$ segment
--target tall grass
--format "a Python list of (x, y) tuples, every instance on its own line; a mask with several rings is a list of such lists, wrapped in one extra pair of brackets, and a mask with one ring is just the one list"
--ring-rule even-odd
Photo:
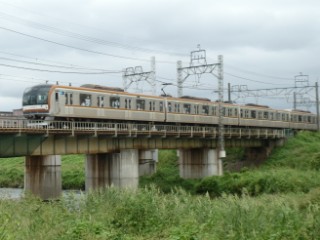
[[(105, 191), (91, 193), (85, 196), (77, 197), (71, 195), (55, 202), (43, 202), (33, 198), (28, 198), (18, 201), (10, 201), (4, 200), (0, 201), (0, 231), (2, 239), (211, 239), (317, 239), (320, 233), (320, 210), (319, 206), (320, 190), (307, 194), (265, 195), (255, 198), (244, 195), (240, 197), (231, 195), (224, 195), (218, 198), (212, 199), (206, 196), (193, 196), (181, 190), (170, 194), (165, 194), (153, 187), (146, 189), (141, 189), (134, 191), (111, 188)], [(305, 201), (305, 199), (319, 199), (315, 201)]]

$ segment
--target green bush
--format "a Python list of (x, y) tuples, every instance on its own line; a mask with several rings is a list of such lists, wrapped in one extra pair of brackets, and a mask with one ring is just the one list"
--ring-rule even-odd
[(256, 196), (261, 194), (265, 194), (297, 192), (307, 192), (316, 187), (320, 186), (320, 177), (317, 171), (303, 171), (297, 170), (280, 168), (282, 169), (270, 169), (250, 171), (242, 173), (229, 173), (219, 177), (214, 176), (206, 178), (199, 182), (196, 186), (196, 192), (201, 194), (208, 193), (212, 196), (221, 196), (223, 193), (241, 195), (245, 192), (251, 196)]

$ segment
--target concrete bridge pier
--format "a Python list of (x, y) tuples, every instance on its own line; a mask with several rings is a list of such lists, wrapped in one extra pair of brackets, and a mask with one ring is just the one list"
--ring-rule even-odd
[(85, 166), (85, 171), (86, 178), (85, 183), (87, 192), (89, 189), (95, 190), (101, 188), (105, 188), (112, 185), (118, 187), (122, 187), (135, 189), (138, 187), (139, 179), (139, 162), (138, 158), (139, 154), (137, 149), (125, 149), (120, 151), (120, 153), (91, 154), (88, 154), (86, 159)]
[(182, 149), (178, 150), (179, 166), (180, 177), (187, 179), (197, 179), (215, 175), (222, 175), (222, 161), (218, 157), (218, 149), (199, 148), (197, 149)]
[(87, 190), (94, 189), (94, 190), (107, 187), (111, 185), (111, 181), (110, 170), (113, 158), (113, 154), (111, 153), (104, 153), (102, 154), (88, 154), (86, 155), (85, 166), (85, 189)]
[(158, 161), (158, 149), (153, 149), (155, 150), (140, 150), (139, 153), (139, 176), (146, 176), (154, 174), (156, 171), (156, 165)]
[(275, 147), (282, 146), (285, 142), (285, 140), (283, 139), (276, 139), (278, 140), (273, 140), (265, 141), (265, 143), (260, 147), (249, 147), (245, 148), (244, 157), (245, 160), (249, 163), (248, 166), (257, 166), (261, 164), (265, 161), (266, 161), (269, 156), (272, 152)]
[(25, 192), (34, 194), (44, 200), (56, 199), (60, 197), (62, 189), (61, 172), (61, 155), (48, 155), (46, 156), (26, 156), (25, 161), (25, 165), (24, 186)]

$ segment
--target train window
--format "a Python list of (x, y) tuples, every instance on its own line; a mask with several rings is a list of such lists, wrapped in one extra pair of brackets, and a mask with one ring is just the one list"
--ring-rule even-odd
[(226, 111), (225, 107), (222, 107), (221, 110), (222, 116), (225, 116), (226, 112)]
[(250, 111), (249, 110), (245, 110), (245, 118), (249, 118), (249, 115)]
[(73, 97), (72, 93), (66, 93), (65, 96), (65, 104), (68, 105), (72, 105), (73, 103)]
[(210, 114), (209, 113), (209, 106), (205, 105), (203, 106), (202, 107), (202, 113), (206, 115)]
[(260, 111), (258, 111), (258, 118), (256, 119), (262, 119), (262, 112)]
[(152, 106), (153, 104), (152, 110), (155, 111), (155, 101), (153, 101)]
[(282, 121), (286, 121), (286, 114), (283, 113), (282, 116)]
[(145, 100), (141, 99), (137, 99), (136, 102), (137, 110), (145, 110)]
[(125, 101), (125, 108), (127, 109), (131, 109), (131, 99), (126, 98)]
[(59, 99), (59, 93), (57, 91), (55, 94), (55, 100), (58, 101)]
[(149, 104), (149, 110), (151, 111), (155, 111), (155, 101), (150, 101)]
[(298, 122), (302, 122), (302, 116), (300, 115), (298, 115)]
[(115, 108), (120, 108), (120, 97), (116, 96), (112, 96), (111, 98), (110, 96), (110, 107)]
[(179, 114), (180, 110), (180, 104), (179, 103), (175, 103), (175, 112), (178, 112)]
[(215, 116), (217, 115), (217, 110), (216, 106), (213, 106), (212, 109), (212, 115)]
[(194, 105), (194, 110), (195, 114), (199, 114), (199, 105)]
[(232, 108), (228, 108), (228, 109), (227, 113), (228, 111), (228, 116), (232, 116), (233, 115), (232, 111), (233, 109)]
[(91, 106), (91, 95), (85, 94), (80, 94), (80, 100), (81, 106)]
[(162, 100), (159, 104), (159, 111), (162, 112), (163, 112), (163, 102)]
[(191, 113), (191, 105), (189, 104), (184, 104), (183, 107), (184, 113), (189, 114)]
[(269, 115), (269, 114), (266, 110), (263, 114), (263, 118), (266, 119), (268, 119)]
[(238, 115), (238, 109), (236, 107), (234, 110), (235, 117), (239, 116)]
[(97, 106), (100, 107), (104, 107), (104, 97), (102, 96), (98, 96), (97, 99)]
[(269, 113), (270, 119), (270, 120), (274, 120), (274, 113), (272, 112)]
[(172, 103), (170, 102), (168, 102), (168, 112), (172, 112)]
[(73, 94), (71, 93), (69, 93), (69, 104), (72, 105), (73, 105)]
[(65, 105), (68, 105), (69, 101), (69, 94), (67, 92), (65, 95)]
[(240, 117), (243, 118), (243, 109), (241, 109), (240, 112)]
[(255, 120), (256, 116), (256, 112), (257, 111), (253, 110), (251, 112), (251, 118), (254, 118)]

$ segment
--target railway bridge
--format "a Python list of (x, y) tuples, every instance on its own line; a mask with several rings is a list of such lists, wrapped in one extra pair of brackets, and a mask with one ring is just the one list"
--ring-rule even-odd
[[(179, 160), (180, 176), (184, 178), (201, 178), (213, 175), (222, 175), (222, 159), (225, 153), (218, 150), (218, 127), (140, 124), (124, 123), (80, 122), (70, 122), (58, 121), (50, 122), (34, 121), (11, 118), (0, 119), (0, 157), (25, 156), (25, 189), (45, 199), (57, 198), (61, 192), (61, 155), (70, 154), (86, 154), (85, 168), (86, 174), (86, 190), (99, 188), (112, 185), (122, 187), (137, 188), (139, 175), (151, 173), (155, 170), (158, 149), (177, 149)], [(266, 157), (274, 145), (281, 144), (291, 131), (287, 129), (257, 128), (238, 128), (225, 126), (223, 134), (226, 147), (244, 147), (248, 157)]]

